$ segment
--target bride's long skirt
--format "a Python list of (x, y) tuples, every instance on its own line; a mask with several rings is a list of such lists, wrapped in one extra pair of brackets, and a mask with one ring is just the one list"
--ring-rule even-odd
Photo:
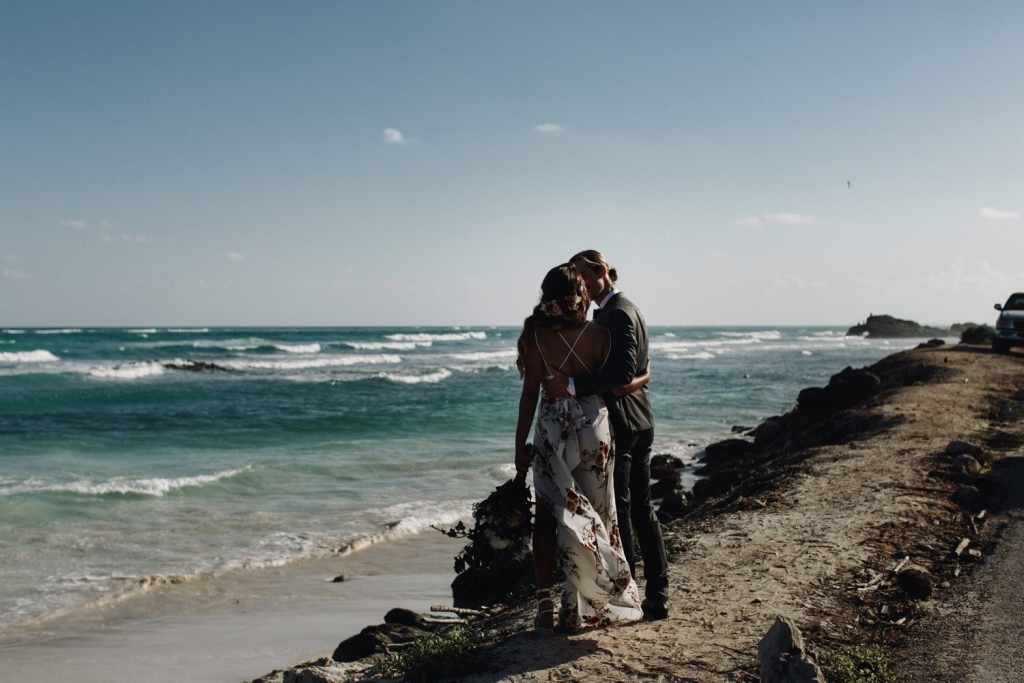
[(561, 620), (570, 627), (594, 626), (616, 621), (640, 620), (643, 616), (637, 586), (631, 575), (621, 544), (614, 501), (612, 444), (607, 409), (600, 395), (579, 399), (568, 395), (560, 399), (541, 398), (533, 443), (538, 450), (533, 463), (535, 489), (539, 504), (544, 504), (557, 521), (557, 557), (568, 579), (562, 601)]

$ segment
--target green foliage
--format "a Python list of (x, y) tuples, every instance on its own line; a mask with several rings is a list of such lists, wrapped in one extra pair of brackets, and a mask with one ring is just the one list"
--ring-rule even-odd
[(819, 655), (818, 660), (825, 678), (830, 683), (898, 683), (898, 679), (892, 668), (892, 663), (887, 654), (881, 650), (856, 646), (852, 646), (823, 650)]
[(451, 677), (459, 676), (472, 672), (480, 666), (479, 658), (474, 651), (478, 638), (468, 627), (457, 626), (445, 634), (432, 634), (419, 638), (397, 652), (386, 655), (377, 661), (377, 671), (383, 678), (394, 678), (405, 676), (411, 681), (419, 683), (432, 683)]
[(678, 557), (692, 548), (698, 543), (697, 539), (691, 538), (683, 538), (677, 535), (667, 533), (664, 537), (664, 545), (668, 562), (672, 563), (676, 561)]
[[(532, 513), (529, 489), (523, 479), (514, 478), (499, 487), (483, 501), (473, 506), (474, 527), (468, 531), (461, 521), (453, 528), (437, 530), (452, 538), (465, 538), (470, 541), (455, 558), (454, 568), (457, 575), (474, 568), (489, 573), (501, 563), (524, 558), (529, 551), (532, 528)], [(528, 449), (534, 448), (531, 444), (527, 444)]]

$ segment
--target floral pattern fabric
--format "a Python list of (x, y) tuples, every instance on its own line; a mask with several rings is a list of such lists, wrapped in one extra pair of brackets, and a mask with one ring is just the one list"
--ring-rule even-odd
[(535, 490), (539, 504), (544, 504), (557, 521), (557, 557), (568, 579), (562, 599), (561, 623), (571, 628), (603, 625), (611, 622), (640, 620), (643, 616), (638, 590), (623, 552), (617, 522), (613, 485), (613, 455), (607, 408), (599, 395), (578, 399), (572, 396), (554, 399), (544, 396), (539, 406), (534, 441), (537, 451), (533, 462)]

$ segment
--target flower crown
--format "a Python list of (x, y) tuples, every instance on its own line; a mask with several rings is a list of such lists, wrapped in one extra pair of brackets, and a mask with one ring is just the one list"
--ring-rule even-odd
[[(547, 317), (561, 317), (565, 314), (557, 298), (540, 303), (541, 307)], [(573, 295), (562, 298), (561, 300), (565, 305), (569, 312), (574, 312), (578, 310), (583, 298), (577, 295)]]

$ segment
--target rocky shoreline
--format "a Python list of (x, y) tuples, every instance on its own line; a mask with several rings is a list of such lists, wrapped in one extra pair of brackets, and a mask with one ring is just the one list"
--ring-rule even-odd
[(793, 410), (708, 447), (691, 498), (672, 485), (675, 462), (660, 462), (666, 544), (671, 553), (672, 611), (668, 620), (540, 638), (531, 633), (532, 601), (484, 610), (461, 610), (439, 605), (448, 618), (391, 610), (382, 626), (369, 627), (360, 635), (363, 651), (340, 647), (333, 656), (269, 674), (252, 682), (336, 682), (380, 679), (372, 652), (398, 652), (425, 635), (466, 625), (473, 633), (480, 666), (458, 678), (463, 681), (564, 680), (757, 681), (767, 654), (758, 665), (758, 644), (769, 630), (801, 628), (809, 660), (824, 662), (850, 646), (866, 647), (895, 661), (910, 636), (955, 593), (960, 581), (988, 556), (993, 544), (991, 520), (998, 509), (1000, 463), (1024, 445), (1024, 355), (997, 356), (981, 346), (933, 344), (890, 356), (867, 368), (842, 370), (824, 386), (802, 390)]

